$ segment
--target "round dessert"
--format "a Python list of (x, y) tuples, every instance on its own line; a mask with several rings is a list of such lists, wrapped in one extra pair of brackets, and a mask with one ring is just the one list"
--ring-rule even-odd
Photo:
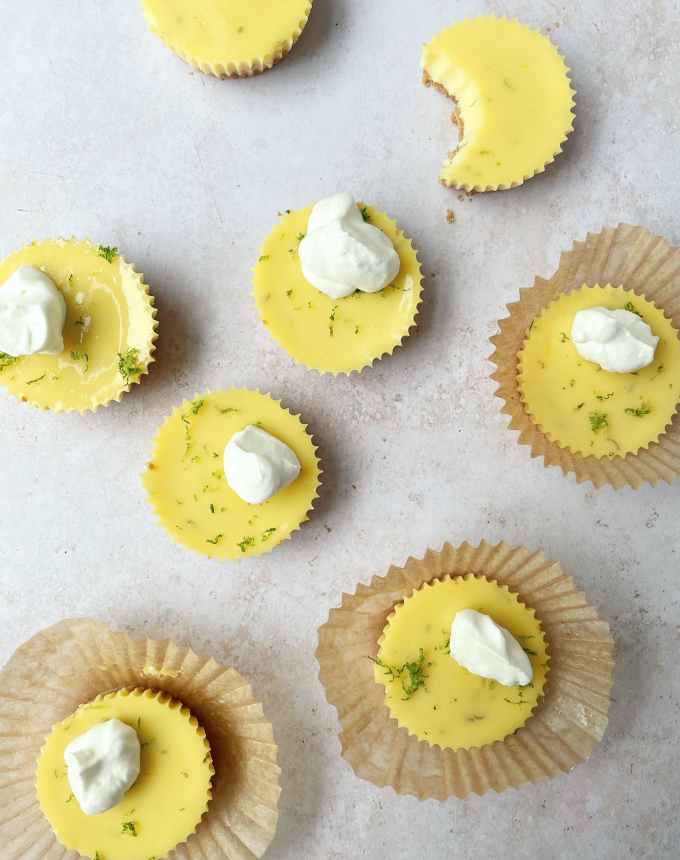
[(422, 275), (416, 252), (411, 242), (388, 216), (369, 206), (356, 204), (349, 194), (339, 194), (304, 209), (284, 214), (279, 224), (266, 239), (254, 272), (254, 297), (262, 320), (276, 341), (298, 362), (312, 369), (337, 374), (359, 371), (399, 346), (414, 325), (422, 290)]
[(523, 726), (531, 715), (542, 695), (549, 662), (544, 634), (533, 610), (529, 609), (506, 587), (480, 576), (466, 575), (427, 582), (395, 608), (379, 641), (379, 650), (375, 665), (375, 680), (386, 687), (385, 701), (392, 716), (412, 734), (432, 745), (454, 750), (476, 748), (502, 740)]
[(307, 23), (312, 7), (312, 0), (288, 0), (284, 3), (272, 0), (173, 0), (142, 0), (144, 14), (152, 31), (176, 54), (201, 71), (220, 77), (247, 77), (271, 68), (288, 54), (299, 38)]
[[(136, 688), (106, 694), (83, 706), (52, 730), (42, 750), (37, 767), (37, 792), (40, 806), (60, 843), (67, 848), (93, 860), (148, 860), (152, 857), (162, 857), (186, 840), (195, 830), (208, 808), (214, 771), (209, 744), (204, 731), (187, 709), (163, 692)], [(120, 789), (112, 791), (112, 782)]]
[(319, 487), (320, 466), (312, 439), (300, 417), (292, 414), (269, 396), (245, 389), (233, 389), (203, 395), (180, 405), (162, 426), (156, 438), (152, 458), (143, 478), (152, 504), (163, 526), (178, 543), (212, 558), (232, 559), (256, 556), (269, 552), (307, 520)]
[(459, 144), (445, 162), (440, 178), (444, 185), (470, 191), (487, 191), (515, 187), (543, 170), (561, 151), (562, 145), (573, 128), (574, 92), (571, 87), (567, 68), (561, 56), (548, 38), (515, 21), (488, 16), (463, 21), (439, 33), (423, 50), (422, 65), (425, 84), (435, 86), (457, 102), (454, 120), (459, 126)]
[(620, 287), (595, 285), (560, 295), (532, 323), (518, 358), (518, 384), (525, 407), (532, 420), (552, 442), (575, 453), (600, 458), (634, 454), (658, 440), (673, 419), (680, 397), (677, 373), (680, 368), (680, 339), (671, 322), (653, 302)]
[(118, 399), (146, 374), (153, 359), (157, 329), (154, 301), (140, 275), (119, 254), (116, 248), (96, 246), (87, 241), (61, 240), (34, 242), (0, 262), (0, 384), (23, 401), (53, 411), (90, 411)]

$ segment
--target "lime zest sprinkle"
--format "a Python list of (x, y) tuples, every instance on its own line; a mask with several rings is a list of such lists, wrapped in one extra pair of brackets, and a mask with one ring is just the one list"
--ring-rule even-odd
[(138, 376), (142, 373), (144, 369), (139, 363), (139, 351), (135, 348), (129, 348), (124, 354), (118, 353), (118, 369), (126, 384), (130, 382), (131, 377)]
[(106, 260), (107, 262), (112, 263), (114, 259), (118, 256), (119, 252), (117, 247), (106, 246), (98, 245), (98, 255)]

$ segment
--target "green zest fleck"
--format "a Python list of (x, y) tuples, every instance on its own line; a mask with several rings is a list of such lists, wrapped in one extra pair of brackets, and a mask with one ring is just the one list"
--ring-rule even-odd
[(206, 542), (210, 544), (215, 545), (219, 544), (222, 540), (224, 536), (224, 535), (220, 533), (220, 534), (216, 535), (215, 538), (211, 539), (206, 539)]
[(450, 634), (445, 633), (445, 637), (441, 645), (435, 647), (435, 650), (438, 650), (446, 652), (450, 652)]
[(595, 433), (607, 427), (608, 427), (608, 417), (606, 413), (591, 412), (589, 418), (591, 429)]
[(266, 529), (263, 534), (261, 540), (263, 543), (269, 540), (270, 537), (277, 531), (277, 527), (271, 527)]
[(137, 837), (137, 833), (136, 826), (135, 822), (131, 821), (122, 823), (122, 833), (133, 836), (133, 837)]
[(88, 354), (83, 352), (77, 351), (71, 351), (71, 358), (75, 361), (84, 361), (84, 372), (87, 373), (89, 366), (89, 358)]
[(365, 206), (360, 209), (363, 220), (368, 223), (371, 219), (366, 206)]
[(337, 305), (333, 306), (333, 307), (329, 316), (329, 333), (331, 337), (334, 336), (334, 323), (336, 319), (336, 314), (338, 307)]
[(263, 255), (258, 258), (258, 262), (261, 263), (269, 260), (271, 256), (267, 255)]
[(576, 409), (577, 411), (581, 409), (582, 409), (585, 404), (586, 403), (582, 402), (578, 404), (577, 403)]
[(221, 408), (218, 407), (220, 414), (226, 414), (237, 413), (239, 410), (235, 408), (231, 407)]
[(561, 332), (560, 335), (561, 342), (564, 343), (570, 340), (570, 339), (565, 332)]
[(642, 403), (640, 407), (636, 408), (625, 408), (625, 414), (630, 415), (636, 417), (641, 417), (651, 414), (651, 409), (648, 404)]
[(74, 794), (73, 796), (72, 792), (66, 800), (65, 803), (68, 804), (74, 799)]
[(202, 399), (198, 399), (191, 402), (191, 412), (193, 415), (197, 415), (203, 406), (205, 401)]
[(610, 392), (606, 394), (597, 394), (596, 392), (595, 396), (598, 401), (606, 401), (614, 397), (614, 392)]
[(643, 317), (641, 313), (635, 308), (633, 304), (629, 300), (624, 306), (624, 310), (632, 313), (636, 315), (642, 319)]
[(300, 242), (304, 239), (306, 234), (301, 232), (297, 234), (297, 241)]
[(286, 296), (289, 298), (291, 298), (293, 293), (293, 290), (292, 289), (288, 289), (286, 292)]
[(101, 246), (101, 244), (98, 248), (98, 254), (108, 262), (112, 263), (114, 259), (118, 256), (118, 247)]
[(123, 354), (118, 353), (118, 368), (121, 375), (127, 384), (133, 376), (138, 376), (143, 372), (143, 368), (139, 364), (139, 351), (135, 348), (130, 348)]
[(368, 658), (385, 671), (392, 681), (400, 679), (403, 691), (405, 695), (403, 700), (409, 700), (419, 689), (425, 685), (425, 681), (428, 677), (425, 673), (426, 666), (424, 650), (421, 647), (417, 661), (407, 662), (400, 666), (391, 666), (378, 659)]
[(26, 385), (32, 385), (40, 382), (45, 378), (46, 374), (44, 373), (43, 375), (34, 379), (30, 380), (26, 382)]
[(237, 543), (242, 553), (245, 553), (247, 549), (253, 547), (255, 544), (255, 538), (251, 536), (248, 536), (243, 538), (240, 542)]
[(0, 372), (11, 366), (17, 362), (20, 357), (14, 357), (0, 351)]
[(213, 503), (211, 503), (209, 507), (210, 509), (210, 511), (213, 515), (215, 512), (215, 507)]
[(83, 317), (81, 315), (74, 323), (74, 325), (84, 327), (85, 325), (85, 321)]

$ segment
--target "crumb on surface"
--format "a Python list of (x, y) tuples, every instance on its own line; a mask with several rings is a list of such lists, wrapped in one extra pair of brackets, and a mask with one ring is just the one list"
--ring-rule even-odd
[(455, 222), (456, 218), (455, 214), (452, 209), (447, 209), (446, 214), (446, 219), (447, 223), (451, 224)]

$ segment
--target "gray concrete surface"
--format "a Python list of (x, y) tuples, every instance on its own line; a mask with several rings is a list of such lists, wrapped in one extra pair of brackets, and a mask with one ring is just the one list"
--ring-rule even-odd
[[(488, 373), (489, 338), (506, 303), (537, 274), (549, 275), (572, 240), (619, 221), (639, 223), (680, 243), (678, 179), (680, 175), (680, 4), (675, 0), (495, 2), (320, 0), (298, 48), (279, 68), (254, 80), (218, 82), (191, 71), (148, 33), (135, 0), (0, 0), (0, 255), (36, 238), (73, 234), (116, 246), (145, 273), (157, 297), (161, 324), (158, 360), (149, 379), (120, 405), (87, 417), (43, 415), (1, 395), (0, 502), (0, 662), (31, 634), (66, 615), (97, 616), (129, 631), (185, 640), (250, 675), (275, 724), (283, 771), (282, 817), (271, 860), (433, 860), (505, 856), (518, 860), (617, 860), (628, 857), (668, 860), (679, 857), (680, 724), (679, 486), (599, 493), (531, 460), (506, 427)], [(576, 576), (617, 633), (619, 658), (609, 733), (592, 759), (569, 775), (519, 792), (443, 804), (405, 799), (357, 780), (339, 756), (336, 716), (324, 699), (313, 658), (318, 626), (354, 583), (441, 542), (485, 537), (541, 547)], [(263, 560), (219, 566), (174, 546), (151, 517), (139, 480), (157, 426), (176, 402), (205, 388), (232, 384), (270, 389), (310, 421), (326, 465), (325, 489), (315, 517), (293, 540)], [(419, 331), (402, 350), (359, 377), (330, 381), (293, 365), (260, 325), (250, 294), (250, 268), (278, 210), (300, 206), (345, 188), (391, 213), (415, 240), (428, 275)], [(457, 18), (491, 11), (516, 17), (551, 34), (570, 64), (578, 97), (577, 129), (557, 164), (519, 190), (462, 202), (435, 182), (440, 161), (454, 139), (444, 99), (419, 85), (419, 45)]]

